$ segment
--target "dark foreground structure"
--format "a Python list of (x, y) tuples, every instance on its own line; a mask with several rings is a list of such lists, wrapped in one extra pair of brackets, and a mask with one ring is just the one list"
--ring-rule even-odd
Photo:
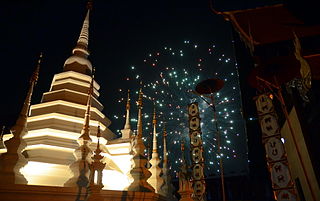
[[(320, 151), (318, 144), (319, 140), (320, 96), (319, 84), (320, 74), (320, 33), (319, 16), (313, 5), (309, 4), (300, 5), (292, 3), (269, 6), (252, 9), (226, 12), (217, 12), (234, 26), (234, 42), (242, 92), (243, 114), (247, 123), (247, 129), (249, 153), (250, 182), (251, 200), (273, 200), (268, 196), (273, 190), (275, 200), (291, 200), (288, 194), (282, 196), (278, 194), (281, 189), (278, 184), (282, 182), (283, 177), (289, 179), (285, 188), (291, 185), (292, 189), (289, 193), (296, 194), (296, 200), (307, 201), (316, 201), (320, 200), (319, 184), (320, 180), (320, 163), (318, 158)], [(267, 163), (268, 151), (268, 144), (262, 138), (263, 133), (260, 127), (264, 126), (271, 131), (275, 125), (271, 122), (263, 122), (258, 116), (254, 98), (261, 94), (266, 94), (273, 103), (279, 127), (277, 131), (281, 136), (285, 149), (286, 166), (289, 167), (289, 175), (272, 174), (272, 163)], [(273, 148), (270, 153), (279, 153), (280, 149)]]

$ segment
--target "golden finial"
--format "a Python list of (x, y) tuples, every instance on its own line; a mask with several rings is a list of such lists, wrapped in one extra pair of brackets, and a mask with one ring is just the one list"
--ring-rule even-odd
[(164, 122), (163, 132), (163, 136), (166, 137), (167, 135), (166, 127), (166, 123)]
[(87, 8), (88, 10), (92, 10), (93, 5), (93, 1), (92, 0), (88, 0), (87, 4)]
[(155, 103), (154, 105), (154, 109), (153, 118), (153, 122), (152, 120), (153, 125), (156, 125), (157, 121), (156, 118), (156, 114)]
[(40, 65), (42, 60), (43, 54), (41, 51), (39, 57), (38, 61), (38, 65)]
[(127, 99), (126, 110), (130, 110), (130, 91), (128, 88)]
[(141, 108), (142, 108), (143, 103), (142, 102), (142, 98), (143, 94), (142, 89), (141, 87), (139, 91), (138, 103), (138, 107)]
[(30, 81), (30, 83), (33, 83), (34, 81), (35, 85), (38, 80), (40, 67), (41, 65), (43, 55), (42, 52), (41, 52), (39, 56), (39, 58), (37, 64), (36, 70), (34, 71)]

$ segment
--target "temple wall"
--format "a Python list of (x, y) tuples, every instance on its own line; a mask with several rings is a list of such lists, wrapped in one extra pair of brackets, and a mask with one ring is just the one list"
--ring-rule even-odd
[[(76, 200), (77, 194), (78, 189), (73, 187), (59, 187), (43, 186), (21, 185), (4, 185), (0, 187), (0, 201), (62, 201), (72, 201)], [(142, 201), (166, 201), (167, 199), (160, 195), (152, 192), (142, 192), (124, 191), (120, 191), (102, 190), (101, 192), (94, 195), (88, 201)]]

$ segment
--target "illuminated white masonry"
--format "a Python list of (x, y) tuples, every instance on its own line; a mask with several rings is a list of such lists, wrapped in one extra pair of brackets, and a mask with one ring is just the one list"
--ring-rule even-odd
[[(29, 116), (27, 120), (27, 126), (28, 132), (23, 137), (27, 145), (22, 153), (29, 162), (21, 170), (21, 172), (27, 180), (30, 185), (62, 186), (72, 176), (68, 166), (76, 160), (73, 155), (74, 149), (78, 147), (77, 140), (79, 138), (83, 125), (91, 79), (93, 68), (91, 63), (87, 58), (89, 55), (88, 47), (89, 25), (89, 11), (88, 9), (79, 38), (71, 56), (65, 61), (63, 72), (54, 75), (49, 91), (44, 93), (40, 103), (31, 106)], [(113, 139), (117, 136), (108, 128), (111, 122), (102, 112), (104, 106), (98, 101), (100, 85), (95, 81), (93, 81), (93, 91), (91, 101), (91, 107), (90, 130), (92, 142), (90, 146), (93, 151), (96, 147), (97, 139), (96, 135), (98, 126), (101, 128), (101, 137), (100, 141), (102, 153), (104, 157), (103, 162), (107, 164), (103, 172), (103, 181), (104, 189), (123, 190), (127, 188), (133, 180), (128, 173), (131, 169), (131, 130), (128, 134), (126, 138)], [(11, 138), (12, 134), (4, 135), (4, 141)], [(6, 148), (0, 147), (0, 154), (6, 152)]]

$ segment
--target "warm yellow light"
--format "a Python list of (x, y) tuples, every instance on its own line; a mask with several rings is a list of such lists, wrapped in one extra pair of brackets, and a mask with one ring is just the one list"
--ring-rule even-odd
[(128, 174), (131, 169), (131, 163), (132, 155), (127, 154), (121, 155), (110, 155), (106, 153), (102, 153), (103, 156), (105, 157), (104, 162), (106, 162), (107, 163), (109, 167), (122, 173), (126, 175)]
[[(73, 71), (66, 71), (68, 72), (63, 72), (55, 75), (53, 79), (53, 83), (56, 81), (54, 80), (66, 78), (73, 77), (77, 79), (81, 79), (90, 83), (92, 78), (91, 76), (80, 73)], [(100, 85), (96, 82), (94, 82), (94, 89), (95, 87), (98, 91), (100, 89)]]
[[(57, 119), (70, 122), (76, 123), (83, 124), (84, 121), (83, 118), (76, 117), (63, 114), (57, 113), (47, 113), (49, 114), (40, 115), (36, 116), (28, 117), (28, 123), (38, 121), (50, 119)], [(105, 126), (98, 121), (94, 120), (90, 120), (90, 126), (97, 127), (100, 125), (101, 130), (103, 130), (103, 132), (106, 128), (106, 126)]]
[[(62, 100), (55, 100), (57, 101), (53, 101), (37, 104), (31, 106), (31, 111), (35, 109), (44, 108), (51, 106), (61, 105), (71, 107), (80, 109), (85, 110), (86, 110), (86, 106), (79, 104), (74, 103)], [(95, 107), (91, 107), (91, 110), (97, 114), (102, 118), (104, 119), (105, 117), (105, 115), (100, 111), (96, 108)]]
[(59, 130), (49, 128), (45, 128), (45, 129), (32, 130), (27, 133), (23, 138), (26, 139), (37, 137), (47, 136), (51, 136), (66, 139), (77, 140), (79, 136), (79, 133), (70, 132)]
[[(54, 87), (54, 85), (58, 85), (62, 84), (71, 83), (85, 87), (89, 88), (90, 87), (90, 83), (88, 82), (81, 82), (81, 81), (70, 78), (66, 78), (66, 79), (59, 80), (54, 82), (53, 85)], [(99, 96), (100, 95), (98, 91), (94, 88), (94, 93), (98, 98)]]
[(47, 163), (41, 162), (29, 161), (26, 166), (23, 167), (20, 171), (25, 177), (27, 180), (29, 185), (39, 185), (58, 186), (63, 186), (63, 185), (71, 176), (71, 174), (67, 165), (63, 165)]
[(41, 144), (36, 144), (34, 145), (29, 145), (24, 149), (28, 150), (41, 149), (46, 149), (60, 151), (68, 152), (72, 152), (75, 150), (73, 149), (64, 147), (60, 147), (51, 145)]
[(7, 149), (6, 148), (2, 148), (1, 150), (0, 148), (0, 154), (8, 152), (7, 151)]
[(104, 185), (103, 189), (114, 190), (125, 190), (130, 184), (130, 182), (127, 176), (116, 171), (112, 170), (103, 170), (103, 185)]
[[(59, 89), (61, 90), (56, 90), (43, 93), (43, 95), (52, 94), (59, 92), (67, 91), (73, 93), (78, 94), (82, 96), (87, 96), (88, 94), (72, 90), (68, 89)], [(100, 107), (103, 107), (103, 105), (94, 97), (91, 98), (94, 99), (96, 103), (100, 105)]]
[(130, 143), (123, 143), (119, 144), (116, 144), (106, 145), (107, 148), (110, 153), (110, 154), (115, 155), (128, 154), (130, 151)]
[[(21, 173), (25, 176), (28, 181), (28, 185), (40, 185), (57, 186), (61, 186), (72, 176), (70, 171), (67, 165), (54, 164), (34, 161), (29, 161), (25, 167), (21, 169)], [(128, 155), (130, 154), (112, 156), (108, 154), (104, 153), (105, 159), (107, 164), (107, 168), (113, 168), (111, 169), (105, 169), (103, 172), (103, 181), (104, 189), (113, 190), (125, 190), (129, 186), (133, 179), (129, 176), (129, 172), (131, 168), (131, 163), (132, 155)], [(26, 147), (27, 150), (38, 149), (48, 149), (53, 150), (73, 152), (73, 149), (66, 148), (49, 145), (38, 144), (40, 145), (30, 145)]]
[(11, 134), (4, 134), (3, 137), (3, 141), (6, 141), (13, 137), (13, 134), (9, 133)]
[[(81, 133), (70, 132), (59, 130), (48, 128), (44, 128), (46, 129), (41, 129), (33, 130), (29, 131), (23, 138), (25, 139), (29, 139), (37, 137), (50, 136), (60, 138), (73, 140), (77, 140), (79, 138), (80, 134)], [(95, 136), (90, 136), (92, 140), (93, 143), (97, 143), (98, 142), (98, 138)], [(103, 138), (100, 138), (100, 144), (103, 145), (107, 143), (107, 140)]]

